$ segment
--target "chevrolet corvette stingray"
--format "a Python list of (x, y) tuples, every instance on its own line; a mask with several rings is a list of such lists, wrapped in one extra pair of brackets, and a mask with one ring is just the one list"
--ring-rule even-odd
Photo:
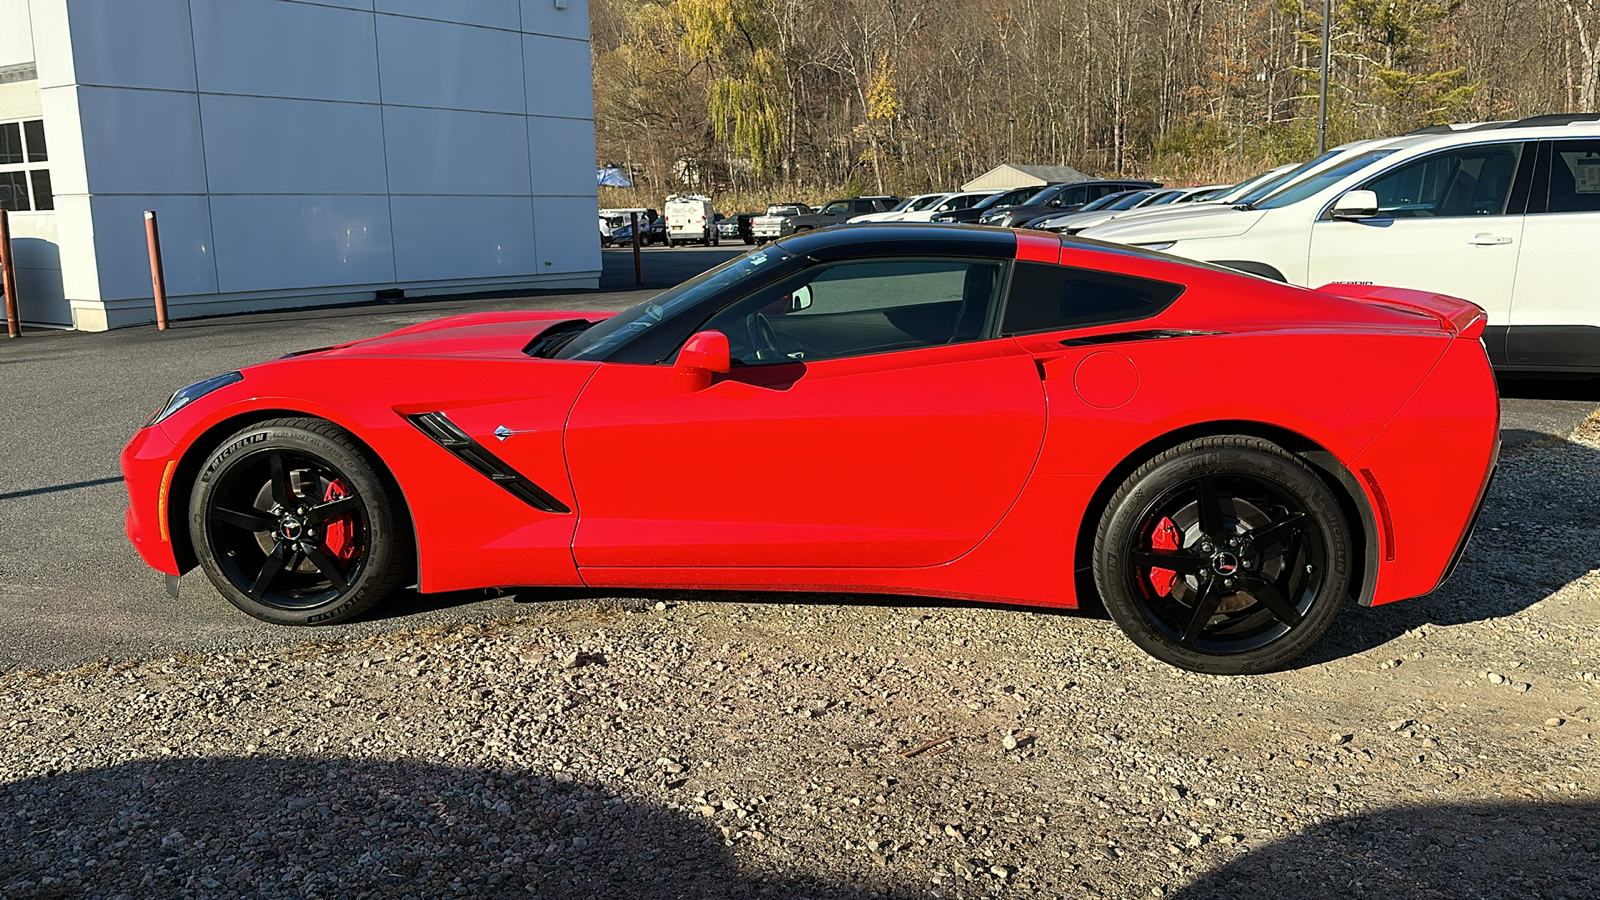
[(130, 498), (125, 529), (145, 561), (173, 579), (196, 566), (240, 610), (271, 623), (310, 624), (348, 621), (406, 584), (427, 592), (510, 586), (876, 592), (1067, 608), (1098, 599), (1133, 642), (1160, 660), (1199, 672), (1250, 673), (1284, 665), (1324, 634), (1347, 598), (1365, 607), (1432, 592), (1460, 560), (1498, 455), (1498, 399), (1483, 345), (1484, 312), (1467, 301), (1423, 292), (1341, 283), (1313, 291), (1144, 251), (1053, 235), (973, 227), (869, 225), (796, 235), (740, 257), (620, 314), (536, 311), (460, 315), (240, 369), (179, 390), (138, 431), (121, 456)]

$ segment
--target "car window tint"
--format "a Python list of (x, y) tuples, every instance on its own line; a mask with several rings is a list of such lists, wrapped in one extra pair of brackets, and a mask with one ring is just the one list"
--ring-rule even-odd
[(1466, 147), (1437, 154), (1402, 165), (1368, 182), (1364, 187), (1377, 194), (1379, 215), (1397, 218), (1504, 215), (1522, 150), (1522, 143)]
[(1065, 190), (1049, 201), (1048, 206), (1059, 207), (1067, 205), (1081, 205), (1084, 201), (1084, 196), (1087, 189), (1082, 187)]
[(1547, 212), (1559, 212), (1600, 211), (1600, 140), (1555, 141), (1551, 146), (1549, 188)]
[(1143, 319), (1158, 313), (1183, 293), (1184, 287), (1180, 285), (1111, 273), (1040, 263), (1018, 262), (1014, 268), (1000, 332), (1007, 335), (1044, 332), (1091, 325)]
[(733, 359), (744, 365), (826, 360), (969, 341), (979, 339), (1003, 278), (1004, 262), (990, 260), (905, 258), (846, 261), (817, 265), (754, 292), (712, 317), (703, 327), (728, 335)]
[(836, 201), (826, 205), (822, 211), (823, 215), (841, 215), (849, 211), (850, 205), (848, 201)]

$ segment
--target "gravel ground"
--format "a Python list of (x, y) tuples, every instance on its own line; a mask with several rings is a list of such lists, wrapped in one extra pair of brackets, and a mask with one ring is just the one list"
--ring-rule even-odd
[(1507, 451), (1480, 531), (1462, 571), (1436, 595), (1375, 610), (1347, 610), (1330, 636), (1293, 670), (1243, 679), (1185, 674), (1144, 657), (1102, 618), (1007, 609), (821, 596), (678, 595), (602, 598), (526, 594), (523, 617), (273, 649), (131, 661), (0, 676), (0, 897), (282, 896), (811, 897), (899, 896), (1592, 898), (1600, 895), (1600, 549), (1600, 422), (1592, 420), (1570, 440), (1533, 441)]

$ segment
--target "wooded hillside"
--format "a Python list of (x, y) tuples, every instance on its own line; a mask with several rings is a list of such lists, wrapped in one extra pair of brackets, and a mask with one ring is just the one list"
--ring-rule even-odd
[[(685, 172), (706, 188), (752, 193), (829, 188), (898, 193), (955, 185), (1001, 162), (1067, 164), (1096, 175), (1141, 174), (1172, 182), (1225, 180), (1314, 154), (1322, 14), (1321, 0), (591, 0), (599, 161), (633, 168), (642, 188), (661, 194), (682, 187)], [(1335, 0), (1329, 144), (1408, 131), (1422, 125), (1596, 109), (1600, 64), (1600, 0)]]

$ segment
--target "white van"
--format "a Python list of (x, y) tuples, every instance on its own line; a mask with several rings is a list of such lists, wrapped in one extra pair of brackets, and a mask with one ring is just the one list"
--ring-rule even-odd
[(710, 246), (718, 245), (718, 232), (716, 226), (716, 216), (711, 199), (702, 195), (673, 195), (666, 198), (665, 213), (667, 228), (665, 241), (668, 247), (687, 242), (698, 242)]
[(1142, 246), (1306, 286), (1334, 283), (1368, 283), (1430, 291), (1470, 299), (1490, 314), (1484, 341), (1497, 370), (1548, 373), (1600, 373), (1600, 284), (1591, 265), (1600, 246), (1600, 114), (1539, 116), (1515, 122), (1438, 128), (1370, 146), (1255, 203), (1160, 219), (1117, 221), (1083, 231), (1081, 236)]
[(631, 223), (631, 214), (637, 213), (641, 223), (647, 224), (650, 220), (654, 218), (653, 211), (645, 208), (600, 208), (598, 212), (600, 233), (602, 246), (608, 246), (612, 241), (612, 235), (615, 230)]

